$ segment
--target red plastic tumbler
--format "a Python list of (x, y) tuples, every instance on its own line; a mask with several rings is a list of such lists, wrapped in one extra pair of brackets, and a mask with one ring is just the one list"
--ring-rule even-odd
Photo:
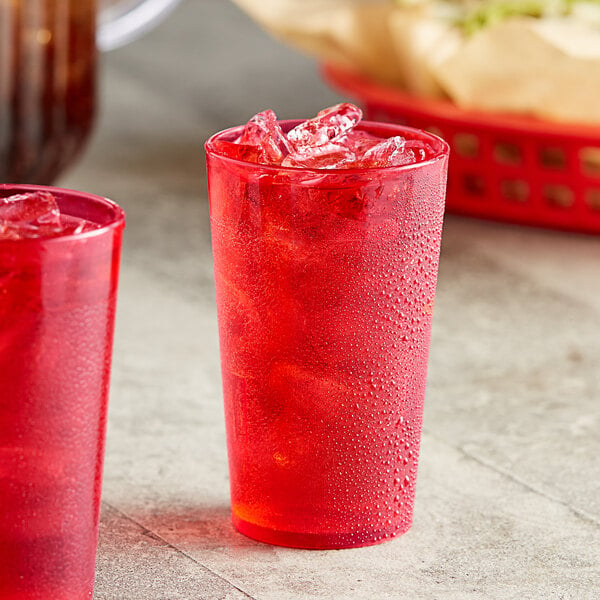
[(124, 213), (117, 205), (103, 198), (73, 191), (31, 186), (0, 185), (0, 198), (16, 194), (46, 191), (53, 194), (65, 219), (89, 224), (80, 233), (78, 227), (63, 235), (5, 238), (0, 235), (0, 597), (4, 600), (76, 600), (92, 597), (96, 553), (107, 403), (119, 265)]
[[(230, 158), (219, 151), (221, 140), (236, 140), (240, 128), (218, 133), (207, 144), (211, 223), (231, 487), (233, 522), (238, 530), (253, 538), (279, 545), (310, 548), (335, 548), (371, 545), (405, 532), (411, 526), (431, 326), (443, 217), (448, 148), (444, 141), (427, 133), (398, 126), (364, 122), (356, 127), (384, 139), (398, 135), (428, 144), (432, 151), (428, 160), (397, 167), (314, 169), (262, 165)], [(283, 122), (285, 131), (297, 123)]]

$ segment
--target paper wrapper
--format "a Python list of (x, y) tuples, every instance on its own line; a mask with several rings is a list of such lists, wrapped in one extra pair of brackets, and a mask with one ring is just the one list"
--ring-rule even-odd
[(588, 25), (579, 20), (564, 18), (547, 19), (519, 18), (509, 19), (467, 37), (456, 27), (421, 8), (401, 8), (390, 0), (233, 0), (267, 30), (281, 40), (315, 56), (320, 60), (353, 69), (379, 82), (398, 86), (415, 95), (433, 98), (447, 98), (464, 108), (533, 115), (545, 119), (577, 123), (600, 124), (600, 29), (597, 24)]
[(403, 74), (397, 67), (394, 57), (394, 48), (387, 24), (390, 17), (395, 8), (392, 2), (383, 0), (233, 0), (267, 30), (280, 39), (323, 60), (365, 73), (380, 81), (395, 84), (403, 84)]
[[(557, 20), (515, 19), (500, 24), (465, 41), (457, 52), (432, 66), (434, 77), (456, 103), (463, 107), (534, 114), (543, 118), (574, 122), (600, 123), (600, 29), (596, 32), (580, 23), (566, 19)], [(500, 57), (490, 69), (490, 57)]]

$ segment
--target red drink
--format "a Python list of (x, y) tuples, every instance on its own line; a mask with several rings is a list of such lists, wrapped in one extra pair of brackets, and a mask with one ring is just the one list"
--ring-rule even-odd
[(434, 136), (390, 125), (366, 123), (356, 129), (384, 138), (399, 135), (428, 145), (427, 159), (415, 164), (385, 168), (307, 169), (265, 165), (235, 160), (220, 142), (235, 140), (240, 128), (217, 134), (207, 143), (211, 220), (231, 487), (233, 522), (238, 530), (258, 540), (294, 547), (333, 548), (369, 545), (405, 532), (411, 526), (430, 334), (444, 206), (447, 145)]
[[(46, 188), (0, 185), (0, 597), (4, 600), (74, 600), (92, 597), (97, 537), (108, 388), (121, 239), (124, 222), (122, 210), (108, 200), (76, 192)], [(39, 190), (52, 191), (62, 214), (58, 223), (49, 223), (58, 214), (48, 214), (8, 228), (2, 218), (2, 197), (32, 191), (39, 201)]]

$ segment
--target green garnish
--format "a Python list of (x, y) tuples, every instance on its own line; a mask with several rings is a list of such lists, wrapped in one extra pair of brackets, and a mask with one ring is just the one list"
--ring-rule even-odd
[(498, 23), (509, 18), (520, 16), (536, 18), (551, 16), (566, 16), (572, 13), (575, 4), (586, 4), (600, 7), (600, 0), (433, 0), (396, 0), (396, 3), (404, 7), (411, 6), (434, 6), (439, 14), (446, 17), (463, 30), (466, 35), (471, 35), (487, 27)]

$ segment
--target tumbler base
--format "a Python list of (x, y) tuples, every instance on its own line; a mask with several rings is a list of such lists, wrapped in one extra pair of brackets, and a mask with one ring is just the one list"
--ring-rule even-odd
[(388, 541), (405, 533), (410, 529), (412, 522), (405, 522), (400, 528), (390, 528), (385, 530), (338, 533), (307, 533), (275, 530), (251, 523), (232, 513), (232, 521), (234, 526), (239, 532), (252, 539), (262, 542), (285, 547), (321, 550), (354, 548), (375, 545)]

